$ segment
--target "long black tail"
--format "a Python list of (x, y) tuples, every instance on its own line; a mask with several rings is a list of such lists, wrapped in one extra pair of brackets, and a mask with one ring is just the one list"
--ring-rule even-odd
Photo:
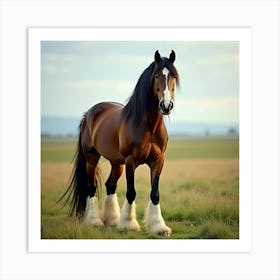
[(58, 201), (59, 202), (65, 200), (63, 207), (67, 205), (69, 206), (69, 214), (71, 217), (75, 213), (78, 218), (82, 218), (85, 211), (86, 205), (86, 200), (89, 193), (89, 188), (87, 172), (86, 167), (86, 159), (83, 152), (82, 148), (81, 139), (81, 130), (83, 119), (80, 126), (80, 131), (78, 143), (76, 153), (74, 158), (75, 160), (75, 164), (72, 173), (70, 182), (68, 188)]

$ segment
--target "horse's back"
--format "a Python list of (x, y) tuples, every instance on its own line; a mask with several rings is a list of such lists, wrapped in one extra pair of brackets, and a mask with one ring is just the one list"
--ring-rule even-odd
[(116, 110), (121, 110), (123, 107), (123, 105), (119, 103), (115, 102), (100, 102), (102, 103), (98, 103), (91, 107), (86, 114), (88, 118), (94, 118), (103, 113), (105, 113)]
[(123, 105), (119, 103), (109, 102), (101, 102), (91, 107), (85, 115), (87, 123), (90, 128), (91, 129), (106, 119), (106, 115), (110, 115), (111, 114), (115, 111), (121, 111), (123, 107)]

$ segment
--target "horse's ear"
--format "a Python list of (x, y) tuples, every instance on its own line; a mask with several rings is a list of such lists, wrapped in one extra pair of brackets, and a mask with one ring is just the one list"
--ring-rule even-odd
[(175, 63), (174, 62), (176, 58), (175, 52), (172, 50), (170, 54), (169, 59), (171, 63)]
[(157, 50), (154, 55), (154, 59), (156, 63), (159, 63), (161, 61), (161, 57), (158, 51), (159, 50)]

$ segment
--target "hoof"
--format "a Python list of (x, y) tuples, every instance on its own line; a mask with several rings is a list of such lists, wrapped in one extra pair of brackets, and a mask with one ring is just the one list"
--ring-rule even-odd
[(108, 195), (104, 201), (103, 205), (102, 214), (101, 213), (102, 219), (103, 221), (106, 226), (113, 226), (118, 224), (120, 220), (120, 209), (118, 201), (116, 194), (111, 194), (113, 195)]
[(107, 226), (114, 226), (118, 225), (120, 218), (118, 217), (117, 216), (114, 220), (113, 218), (109, 220), (104, 220), (104, 224)]
[(89, 198), (88, 196), (87, 201), (84, 220), (86, 224), (97, 227), (101, 227), (105, 225), (101, 219), (100, 213), (98, 207), (98, 202), (96, 197)]
[(121, 221), (117, 226), (117, 228), (121, 231), (140, 231), (140, 227), (136, 219), (132, 220), (126, 221)]
[(172, 231), (169, 227), (165, 227), (168, 228), (161, 231), (160, 230), (157, 234), (160, 236), (166, 237), (170, 237), (170, 236), (172, 232)]
[(122, 231), (128, 230), (135, 231), (140, 231), (140, 227), (136, 219), (136, 205), (134, 201), (132, 204), (129, 204), (127, 200), (125, 200), (125, 202), (122, 208), (121, 213), (120, 221), (117, 226), (118, 229)]
[(86, 219), (86, 224), (96, 227), (104, 227), (104, 224), (102, 220), (100, 219), (95, 219), (97, 218), (92, 219), (88, 218), (90, 219)]
[(171, 235), (172, 231), (168, 226), (166, 226), (165, 222), (161, 214), (160, 204), (154, 205), (151, 201), (146, 209), (144, 221), (149, 232), (150, 232), (163, 236), (167, 237)]

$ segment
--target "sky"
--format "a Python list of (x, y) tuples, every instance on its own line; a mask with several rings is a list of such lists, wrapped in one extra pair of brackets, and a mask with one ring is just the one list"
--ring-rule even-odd
[(180, 74), (180, 88), (175, 91), (175, 107), (170, 117), (173, 122), (192, 122), (226, 124), (239, 124), (239, 43), (235, 41), (168, 41), (164, 42), (158, 41), (149, 42), (139, 41), (41, 41), (41, 115), (52, 117), (80, 117), (93, 105), (102, 101), (112, 101), (125, 103), (131, 94), (142, 72), (153, 62), (155, 50), (159, 50), (161, 56), (168, 57), (172, 49), (176, 52), (176, 60), (174, 64)]

